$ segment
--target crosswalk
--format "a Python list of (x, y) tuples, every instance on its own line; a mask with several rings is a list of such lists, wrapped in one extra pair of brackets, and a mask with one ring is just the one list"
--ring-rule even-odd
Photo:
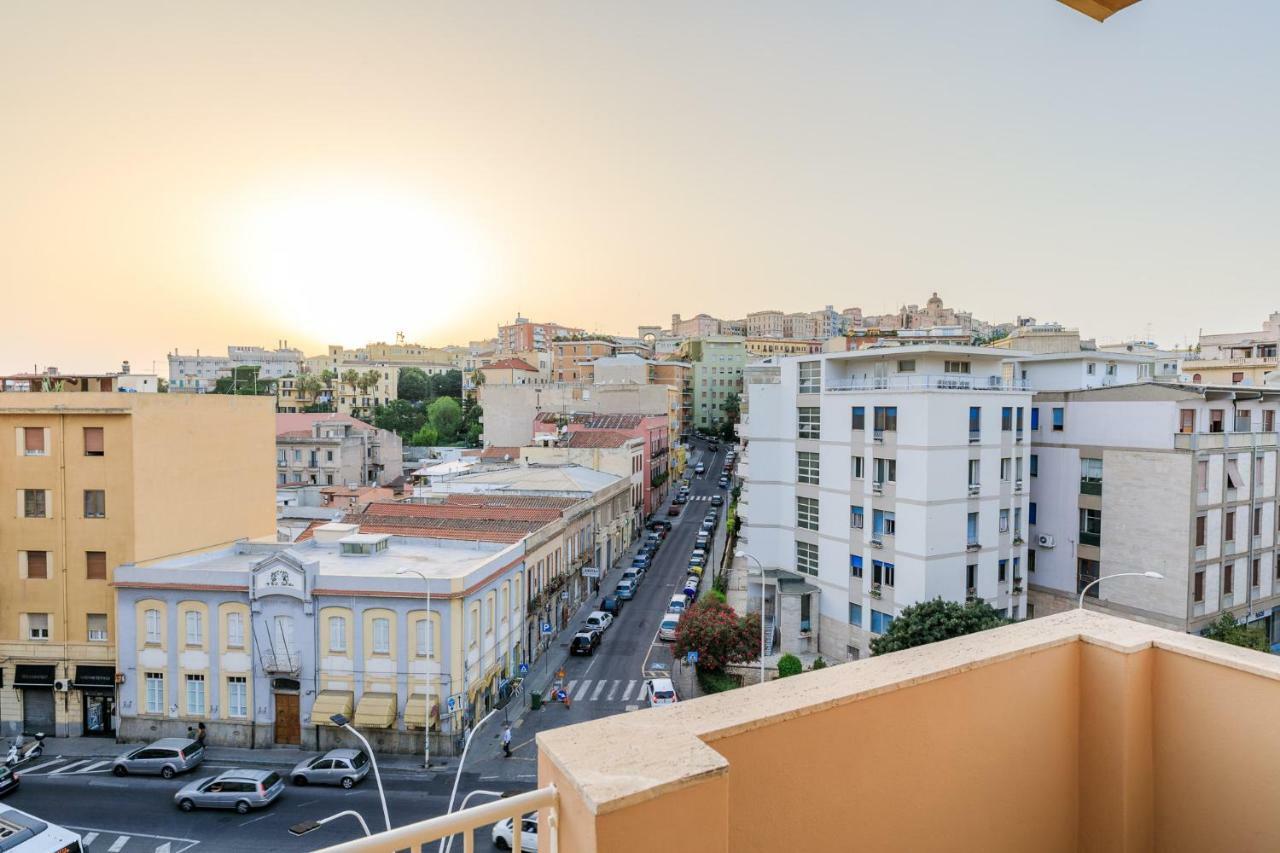
[(634, 679), (580, 679), (565, 682), (564, 689), (574, 702), (625, 702), (639, 698), (643, 693), (642, 681)]
[(700, 501), (708, 501), (708, 502), (712, 499), (713, 495), (691, 495), (687, 498), (689, 502)]
[(110, 772), (111, 760), (87, 759), (77, 759), (58, 757), (28, 767), (20, 765), (17, 769), (21, 776), (25, 777), (34, 776), (48, 776), (105, 773)]
[(93, 853), (184, 853), (199, 844), (198, 840), (137, 833), (125, 834), (99, 828), (71, 826), (67, 827), (80, 834), (82, 848)]

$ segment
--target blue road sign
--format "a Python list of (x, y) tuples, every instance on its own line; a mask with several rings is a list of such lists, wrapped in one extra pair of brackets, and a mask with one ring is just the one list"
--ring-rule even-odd
[(695, 650), (690, 650), (687, 654), (687, 660), (689, 664), (697, 664), (699, 657), (699, 653)]
[(519, 666), (519, 671), (522, 675), (529, 673), (529, 667), (528, 663), (522, 662)]
[(551, 623), (542, 623), (541, 628), (541, 633), (545, 635), (549, 635), (553, 633), (553, 629)]

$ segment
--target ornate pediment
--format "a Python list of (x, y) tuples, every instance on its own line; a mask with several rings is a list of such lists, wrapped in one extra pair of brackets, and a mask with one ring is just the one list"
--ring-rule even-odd
[(298, 556), (289, 550), (266, 557), (254, 565), (251, 571), (252, 580), (251, 585), (253, 599), (271, 595), (283, 595), (305, 601), (309, 596), (306, 566)]

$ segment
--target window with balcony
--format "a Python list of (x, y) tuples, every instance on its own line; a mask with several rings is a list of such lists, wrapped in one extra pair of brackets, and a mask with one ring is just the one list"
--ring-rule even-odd
[(872, 580), (873, 584), (880, 585), (891, 588), (895, 585), (895, 568), (894, 564), (877, 560), (873, 560), (873, 576)]
[(1000, 461), (1000, 478), (1001, 482), (1009, 482), (1011, 475), (1011, 470), (1012, 460), (1008, 457), (1003, 457)]
[(1082, 545), (1100, 546), (1101, 537), (1101, 510), (1081, 508), (1079, 512), (1080, 526), (1079, 540)]
[(999, 532), (1006, 533), (1009, 531), (1009, 511), (1006, 507), (999, 510)]
[(799, 451), (797, 455), (797, 483), (817, 485), (819, 481), (819, 455), (814, 452)]
[(1097, 495), (1102, 493), (1103, 459), (1081, 457), (1081, 483), (1080, 490), (1082, 494)]
[(972, 459), (968, 461), (968, 489), (971, 494), (976, 494), (980, 488), (980, 460)]
[(1013, 531), (1015, 543), (1022, 541), (1022, 509), (1016, 506), (1013, 510)]
[(873, 513), (873, 539), (880, 539), (886, 536), (893, 536), (896, 532), (896, 514), (892, 512), (876, 509)]
[(1194, 409), (1181, 409), (1179, 412), (1179, 432), (1185, 434), (1195, 433), (1195, 417), (1196, 413)]
[(811, 361), (798, 363), (798, 393), (819, 393), (821, 389), (821, 361)]
[(1052, 431), (1059, 432), (1064, 430), (1065, 412), (1064, 408), (1060, 407), (1054, 407), (1051, 412), (1052, 420)]
[(801, 439), (820, 439), (820, 407), (798, 407), (797, 436)]
[(967, 514), (966, 537), (967, 547), (976, 549), (979, 545), (979, 512), (972, 512)]
[(1236, 409), (1235, 414), (1234, 432), (1251, 432), (1252, 426), (1252, 414), (1250, 409)]
[(813, 576), (818, 575), (818, 546), (811, 543), (797, 541), (796, 546), (796, 567), (799, 572)]
[(796, 523), (798, 528), (817, 531), (819, 522), (819, 502), (817, 498), (796, 497)]
[(886, 483), (896, 482), (896, 460), (892, 459), (875, 457), (874, 461), (875, 465), (874, 470), (875, 476), (874, 483), (878, 486), (882, 486)]
[(853, 554), (850, 557), (850, 577), (862, 579), (863, 575), (863, 559), (861, 555)]
[(981, 408), (977, 406), (971, 406), (969, 410), (968, 428), (969, 434), (969, 442), (974, 443), (979, 442), (981, 435)]
[(865, 430), (865, 408), (861, 406), (856, 406), (851, 408), (851, 428), (856, 431)]
[(861, 506), (850, 506), (850, 513), (851, 529), (864, 529), (864, 508)]

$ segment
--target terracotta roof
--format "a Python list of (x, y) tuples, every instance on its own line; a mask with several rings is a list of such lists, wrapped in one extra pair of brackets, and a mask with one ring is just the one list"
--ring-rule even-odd
[[(521, 507), (435, 503), (428, 504), (374, 501), (367, 505), (363, 511), (363, 515), (383, 518), (488, 519), (549, 522), (560, 518), (560, 509), (550, 507), (526, 506)], [(347, 521), (354, 523), (350, 516)]]
[(580, 502), (578, 498), (528, 495), (521, 495), (452, 493), (448, 494), (445, 502), (450, 505), (462, 505), (496, 507), (537, 507), (561, 510), (571, 507)]
[(644, 418), (652, 416), (639, 414), (604, 414), (592, 416), (586, 423), (586, 428), (591, 429), (604, 429), (608, 430), (627, 429), (636, 429), (640, 427)]
[(295, 543), (309, 540), (313, 538), (314, 531), (317, 527), (330, 522), (326, 521), (317, 520), (309, 523), (307, 527), (299, 535), (294, 541)]
[(567, 446), (571, 448), (615, 448), (624, 446), (628, 442), (636, 438), (623, 432), (615, 430), (599, 430), (587, 429), (568, 432)]
[(485, 448), (479, 455), (480, 460), (494, 460), (501, 461), (508, 456), (514, 461), (520, 459), (520, 448), (513, 446), (490, 446)]
[(278, 413), (276, 417), (276, 435), (281, 436), (299, 433), (310, 436), (314, 423), (334, 423), (349, 424), (358, 429), (373, 430), (372, 426), (349, 415), (338, 413)]
[(480, 367), (481, 370), (492, 369), (509, 369), (520, 370), (530, 372), (537, 372), (537, 369), (522, 359), (518, 358), (508, 358)]

